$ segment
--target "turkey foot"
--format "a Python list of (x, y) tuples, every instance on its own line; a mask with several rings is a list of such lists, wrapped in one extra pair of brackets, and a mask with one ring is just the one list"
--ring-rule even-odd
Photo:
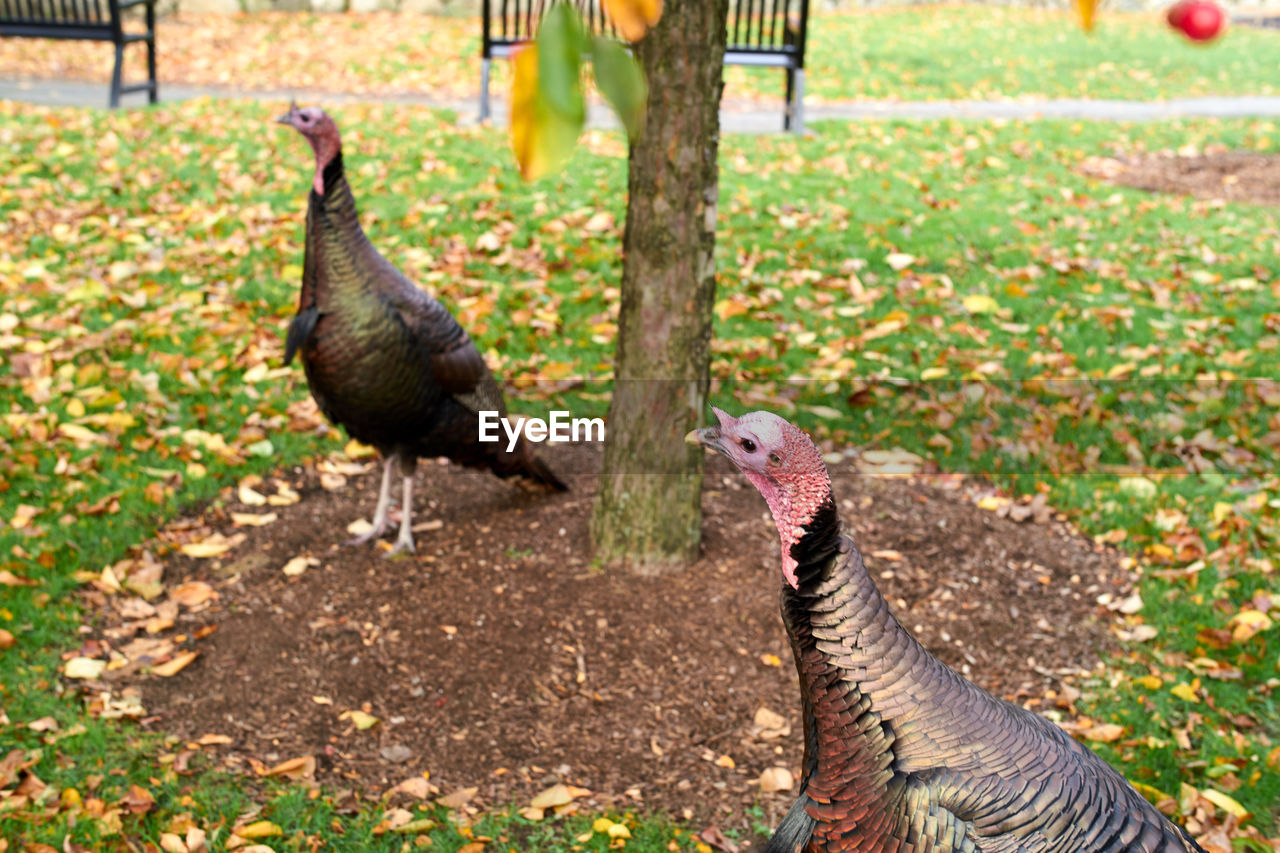
[(345, 542), (345, 546), (353, 546), (363, 544), (376, 539), (389, 527), (388, 517), (393, 466), (397, 458), (393, 455), (386, 458), (378, 499), (372, 524), (369, 530)]
[(404, 550), (413, 555), (416, 551), (411, 529), (412, 485), (413, 481), (412, 475), (404, 476), (403, 485), (403, 498), (401, 514), (401, 523), (397, 539), (391, 551), (386, 554), (384, 558), (390, 558)]

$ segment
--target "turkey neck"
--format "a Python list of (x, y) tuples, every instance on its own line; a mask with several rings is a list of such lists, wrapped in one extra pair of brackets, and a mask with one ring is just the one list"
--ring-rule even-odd
[[(322, 175), (324, 192), (311, 191), (308, 201), (308, 240), (312, 245), (317, 272), (312, 280), (304, 280), (303, 305), (317, 304), (323, 314), (336, 298), (346, 303), (348, 298), (368, 290), (375, 282), (367, 272), (372, 269), (379, 275), (385, 275), (387, 263), (370, 243), (359, 222), (357, 206), (344, 172), (342, 156), (340, 150), (324, 167)], [(346, 310), (356, 310), (349, 303)]]
[[(912, 687), (927, 675), (929, 654), (897, 624), (849, 537), (842, 535), (833, 501), (827, 500), (791, 551), (797, 563), (797, 588), (783, 587), (782, 608), (800, 681), (805, 720), (806, 742), (803, 787), (810, 804), (805, 810), (818, 821), (815, 838), (836, 830), (841, 818), (867, 808), (891, 815), (897, 794), (891, 783), (900, 743), (895, 743), (897, 726), (915, 711), (920, 693)], [(878, 837), (883, 844), (856, 850), (891, 850), (896, 828), (890, 818), (882, 826), (866, 828), (869, 843)]]

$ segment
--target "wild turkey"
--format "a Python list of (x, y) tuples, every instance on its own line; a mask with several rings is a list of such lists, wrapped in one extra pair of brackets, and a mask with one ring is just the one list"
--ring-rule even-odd
[(818, 450), (804, 432), (770, 412), (753, 412), (736, 419), (716, 409), (719, 425), (691, 432), (687, 438), (725, 454), (763, 494), (782, 542), (782, 612), (792, 645), (801, 687), (805, 745), (800, 795), (766, 846), (767, 853), (880, 853), (1091, 853), (1204, 851), (1152, 806), (1111, 767), (1048, 720), (987, 694), (933, 657), (893, 618), (850, 539), (842, 533), (828, 473)]
[(285, 365), (300, 353), (311, 393), (324, 414), (362, 442), (376, 447), (386, 459), (372, 528), (348, 544), (357, 544), (380, 536), (387, 526), (393, 467), (398, 466), (403, 478), (402, 520), (393, 552), (415, 549), (411, 529), (412, 480), (418, 458), (444, 456), (465, 466), (487, 467), (500, 477), (521, 477), (551, 489), (564, 490), (567, 486), (536, 456), (523, 438), (509, 453), (506, 441), (478, 442), (478, 412), (485, 410), (506, 414), (503, 398), (494, 378), (471, 339), (442, 304), (415, 286), (373, 247), (359, 224), (354, 198), (344, 174), (339, 132), (333, 120), (319, 108), (294, 106), (276, 121), (294, 127), (311, 145), (315, 155), (314, 184), (308, 200), (305, 255), (298, 311), (287, 332)]

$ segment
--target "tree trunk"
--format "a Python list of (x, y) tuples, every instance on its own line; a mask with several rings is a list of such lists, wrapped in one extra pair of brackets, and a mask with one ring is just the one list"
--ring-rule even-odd
[(707, 402), (715, 279), (714, 248), (717, 212), (719, 115), (728, 0), (667, 0), (660, 21), (635, 48), (649, 85), (645, 126), (629, 155), (629, 189), (614, 387), (600, 488), (590, 526), (596, 558), (609, 565), (625, 564), (642, 572), (684, 567), (696, 557), (700, 538), (703, 449), (683, 444), (684, 434), (702, 423)]

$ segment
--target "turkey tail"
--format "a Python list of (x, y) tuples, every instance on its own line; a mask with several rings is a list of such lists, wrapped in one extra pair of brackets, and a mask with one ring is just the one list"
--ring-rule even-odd
[[(487, 463), (491, 471), (500, 478), (517, 478), (517, 483), (559, 491), (569, 491), (569, 486), (554, 473), (551, 469), (539, 456), (534, 453), (528, 442), (522, 438), (512, 453), (499, 452), (488, 456)], [(477, 464), (477, 462), (465, 463), (463, 464)]]
[(526, 446), (524, 450), (524, 464), (518, 474), (554, 491), (569, 491), (569, 486), (560, 479), (541, 458), (534, 453)]
[(762, 853), (800, 853), (806, 848), (810, 841), (817, 822), (813, 817), (808, 814), (805, 807), (810, 801), (807, 795), (802, 793), (786, 814), (762, 851)]

